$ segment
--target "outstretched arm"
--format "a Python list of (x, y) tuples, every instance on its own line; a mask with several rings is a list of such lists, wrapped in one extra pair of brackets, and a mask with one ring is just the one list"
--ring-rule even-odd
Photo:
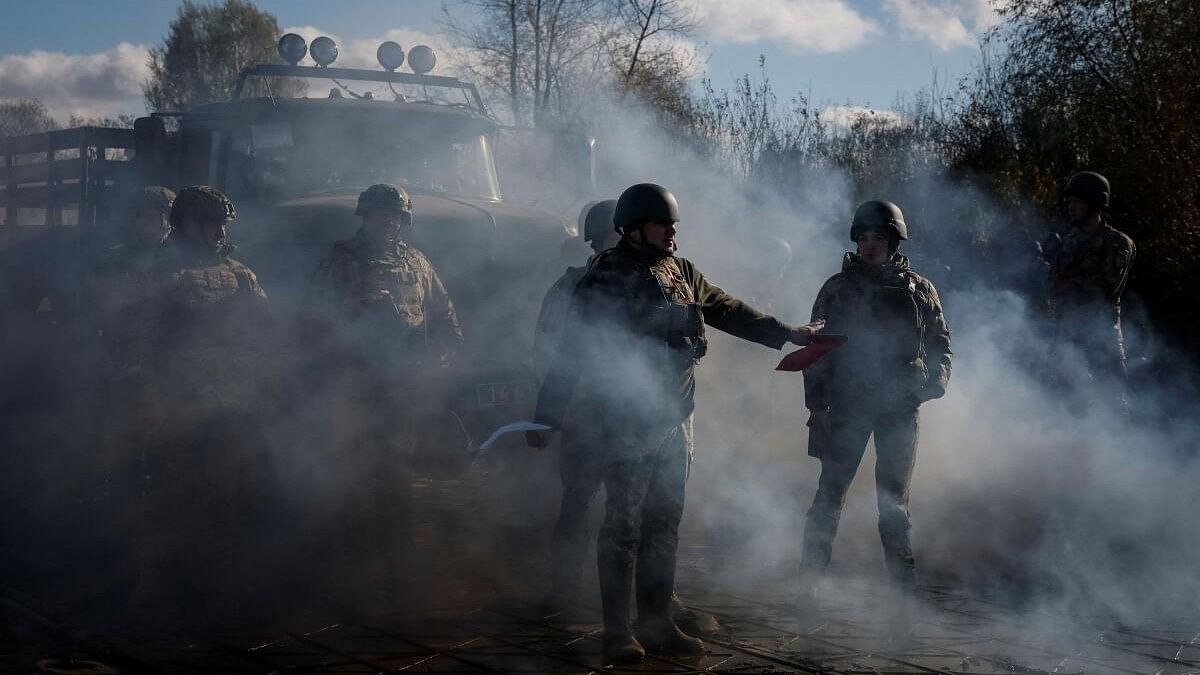
[(706, 324), (712, 327), (740, 338), (778, 349), (797, 336), (795, 330), (774, 317), (761, 313), (717, 286), (708, 282), (703, 275), (686, 261), (681, 259), (680, 264), (684, 272), (691, 280), (697, 302), (700, 306)]

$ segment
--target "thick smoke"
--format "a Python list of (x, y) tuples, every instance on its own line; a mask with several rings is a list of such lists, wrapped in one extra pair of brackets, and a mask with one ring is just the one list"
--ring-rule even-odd
[[(912, 491), (913, 542), (920, 573), (930, 583), (948, 580), (1029, 605), (1101, 611), (1128, 621), (1188, 612), (1200, 597), (1200, 529), (1194, 517), (1200, 468), (1194, 458), (1197, 423), (1195, 390), (1171, 366), (1186, 372), (1187, 359), (1167, 349), (1145, 320), (1131, 322), (1127, 295), (1125, 324), (1132, 384), (1128, 414), (1117, 404), (1109, 383), (1090, 381), (1080, 350), (1053, 341), (1035, 296), (1044, 273), (1027, 231), (1048, 232), (1051, 224), (1023, 224), (968, 183), (953, 183), (930, 172), (900, 194), (858, 194), (850, 178), (833, 169), (809, 175), (786, 191), (752, 179), (744, 184), (657, 130), (653, 117), (624, 102), (617, 123), (599, 132), (610, 193), (636, 181), (655, 181), (671, 188), (681, 202), (680, 254), (694, 260), (711, 281), (789, 323), (804, 323), (821, 282), (839, 270), (853, 208), (864, 199), (895, 199), (909, 216), (911, 240), (901, 248), (940, 291), (951, 331), (956, 363), (947, 396), (922, 406), (922, 426)], [(697, 448), (681, 550), (700, 552), (710, 576), (681, 569), (680, 580), (747, 587), (749, 579), (767, 579), (763, 586), (796, 576), (804, 515), (814, 491), (820, 463), (808, 457), (801, 376), (772, 371), (781, 354), (710, 331), (711, 351), (698, 370)], [(834, 553), (834, 574), (885, 578), (875, 524), (872, 453), (867, 454), (850, 495)], [(1004, 258), (982, 266), (963, 231), (965, 213), (989, 225), (995, 243), (988, 251)], [(781, 276), (773, 236), (791, 243), (793, 263)]]
[[(922, 431), (912, 492), (913, 542), (920, 571), (928, 581), (949, 579), (1035, 606), (1100, 609), (1127, 621), (1189, 611), (1200, 596), (1200, 527), (1197, 523), (1196, 391), (1174, 355), (1145, 322), (1129, 328), (1137, 366), (1129, 417), (1114, 407), (1112, 395), (1083, 378), (1082, 356), (1067, 349), (1051, 353), (1046, 327), (1018, 282), (1039, 275), (1034, 249), (1021, 239), (991, 249), (1005, 264), (981, 266), (974, 250), (963, 245), (962, 213), (981, 214), (1001, 240), (1014, 230), (1011, 217), (976, 190), (928, 174), (904, 195), (859, 194), (851, 178), (834, 169), (811, 171), (790, 187), (738, 178), (661, 129), (655, 115), (624, 99), (599, 104), (599, 193), (580, 197), (612, 198), (630, 184), (649, 180), (669, 187), (682, 203), (681, 250), (712, 282), (790, 324), (804, 324), (821, 283), (840, 268), (853, 207), (867, 198), (894, 199), (908, 213), (912, 240), (902, 248), (941, 291), (956, 356), (947, 397), (922, 406)], [(308, 568), (304, 576), (281, 579), (280, 592), (333, 603), (346, 588), (371, 597), (381, 576), (400, 575), (406, 600), (459, 601), (478, 591), (541, 591), (544, 551), (557, 506), (558, 483), (553, 453), (534, 454), (514, 439), (472, 463), (465, 449), (483, 439), (477, 427), (463, 434), (456, 419), (444, 417), (417, 432), (448, 461), (408, 463), (404, 478), (413, 516), (397, 569), (375, 569), (379, 548), (334, 550), (348, 517), (372, 510), (366, 487), (383, 478), (356, 438), (378, 413), (355, 405), (361, 385), (330, 364), (314, 363), (302, 356), (310, 338), (295, 322), (305, 285), (271, 286), (271, 271), (289, 267), (303, 280), (332, 239), (351, 235), (356, 225), (347, 208), (358, 191), (345, 189), (290, 203), (291, 224), (306, 223), (286, 250), (264, 234), (281, 232), (266, 213), (247, 208), (231, 236), (245, 245), (277, 308), (274, 390), (262, 403), (276, 521), (263, 530), (263, 565), (276, 569)], [(710, 331), (711, 350), (699, 367), (696, 449), (682, 539), (681, 586), (774, 587), (796, 575), (804, 513), (814, 493), (819, 464), (808, 456), (801, 375), (773, 371), (782, 354)], [(527, 353), (533, 310), (554, 276), (537, 269), (499, 270), (487, 266), (490, 252), (455, 249), (454, 218), (482, 218), (479, 208), (447, 199), (441, 219), (430, 216), (435, 199), (415, 190), (415, 226), (430, 246), (481, 262), (475, 271), (441, 272), (459, 307), (476, 307), (486, 326), (462, 316), (469, 341), (488, 348), (470, 356), (484, 363), (489, 353)], [(867, 458), (851, 491), (834, 554), (836, 575), (882, 580), (884, 573), (875, 526), (872, 461)], [(370, 158), (344, 149), (369, 147), (357, 128), (348, 139), (320, 136), (320, 162), (280, 167), (368, 167)], [(517, 296), (522, 317), (493, 315)], [(46, 480), (44, 502), (61, 499), (55, 485)], [(544, 260), (554, 259), (561, 241), (545, 242)], [(629, 372), (630, 389), (639, 389), (638, 372)], [(791, 244), (790, 261), (777, 240)]]

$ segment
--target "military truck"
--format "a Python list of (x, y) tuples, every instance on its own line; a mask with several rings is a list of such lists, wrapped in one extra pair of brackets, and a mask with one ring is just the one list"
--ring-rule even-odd
[[(583, 135), (564, 132), (543, 133), (499, 125), (472, 83), (430, 73), (437, 58), (429, 47), (414, 47), (406, 58), (413, 73), (398, 71), (406, 56), (398, 44), (385, 42), (378, 51), (381, 70), (333, 67), (338, 50), (330, 38), (318, 38), (309, 45), (291, 33), (279, 41), (284, 63), (255, 65), (240, 73), (232, 99), (181, 112), (161, 112), (137, 119), (133, 129), (80, 128), (0, 140), (0, 214), (0, 273), (4, 279), (4, 330), (28, 339), (31, 330), (39, 331), (38, 348), (66, 339), (82, 313), (80, 289), (87, 284), (86, 252), (102, 243), (120, 215), (123, 197), (143, 185), (215, 185), (231, 196), (239, 211), (229, 237), (238, 247), (236, 257), (256, 270), (277, 314), (286, 320), (297, 309), (317, 261), (334, 241), (351, 236), (359, 225), (353, 214), (358, 193), (372, 182), (403, 184), (414, 198), (415, 242), (434, 263), (460, 313), (467, 342), (462, 365), (445, 384), (454, 401), (448, 408), (475, 440), (497, 424), (526, 415), (535, 390), (527, 361), (537, 302), (557, 271), (545, 269), (576, 228), (570, 209), (592, 193), (592, 141)], [(299, 65), (307, 51), (316, 65)]]

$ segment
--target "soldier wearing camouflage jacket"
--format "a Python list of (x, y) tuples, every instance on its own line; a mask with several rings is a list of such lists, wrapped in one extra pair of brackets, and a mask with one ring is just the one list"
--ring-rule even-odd
[(1071, 226), (1063, 238), (1050, 270), (1049, 305), (1057, 330), (1057, 340), (1060, 346), (1072, 345), (1083, 351), (1093, 377), (1115, 377), (1122, 380), (1125, 370), (1125, 353), (1121, 319), (1121, 301), (1136, 254), (1136, 247), (1129, 237), (1112, 227), (1104, 211), (1109, 202), (1109, 183), (1102, 175), (1091, 172), (1082, 172), (1073, 176), (1067, 185), (1068, 207)]
[(261, 430), (267, 340), (273, 323), (266, 294), (251, 269), (230, 257), (233, 247), (226, 243), (226, 224), (235, 218), (234, 206), (218, 189), (196, 185), (180, 191), (171, 210), (172, 229), (154, 261), (152, 296), (130, 311), (138, 318), (130, 344), (142, 347), (130, 350), (122, 366), (128, 371), (145, 373), (156, 401), (155, 442), (145, 449), (144, 473), (148, 478), (144, 498), (141, 551), (144, 582), (167, 584), (146, 592), (200, 591), (208, 579), (228, 580), (248, 573), (241, 563), (252, 559), (244, 548), (252, 541), (263, 501), (260, 476), (265, 443)]
[[(560, 428), (570, 406), (576, 430), (589, 436), (586, 446), (602, 453), (606, 511), (597, 546), (605, 634), (604, 654), (611, 661), (637, 660), (646, 652), (699, 654), (704, 645), (680, 632), (671, 616), (678, 528), (684, 505), (684, 489), (692, 452), (692, 417), (695, 385), (694, 368), (706, 351), (705, 325), (777, 349), (790, 340), (807, 344), (811, 328), (794, 329), (753, 309), (708, 282), (689, 260), (673, 256), (678, 208), (674, 195), (658, 185), (638, 184), (624, 191), (615, 209), (614, 224), (624, 233), (619, 245), (597, 256), (574, 290), (569, 321), (558, 355), (540, 390), (535, 421)], [(630, 596), (634, 595), (635, 577), (638, 624), (636, 640), (630, 622)], [(544, 446), (548, 438), (535, 432), (528, 437), (532, 446)]]
[(879, 512), (879, 529), (889, 573), (897, 586), (910, 587), (915, 583), (915, 562), (909, 541), (909, 487), (914, 466), (918, 429), (918, 406), (944, 395), (952, 369), (949, 333), (937, 292), (929, 281), (912, 270), (906, 257), (896, 252), (899, 241), (908, 237), (901, 210), (890, 202), (866, 202), (855, 214), (851, 237), (860, 252), (846, 254), (841, 271), (825, 282), (813, 306), (813, 320), (824, 320), (827, 333), (847, 335), (848, 343), (805, 370), (805, 403), (811, 412), (809, 454), (821, 460), (819, 486), (808, 514), (804, 536), (803, 567), (818, 572), (828, 566), (842, 508), (870, 437), (874, 435), (877, 454), (876, 484)]
[(351, 564), (383, 562), (382, 579), (372, 579), (393, 596), (400, 592), (402, 559), (410, 547), (410, 457), (439, 400), (430, 394), (430, 378), (453, 359), (463, 343), (463, 336), (453, 304), (427, 257), (405, 241), (412, 223), (412, 201), (400, 186), (377, 183), (360, 194), (356, 211), (364, 224), (352, 238), (335, 243), (314, 274), (305, 313), (318, 376), (310, 383), (322, 404), (344, 411), (324, 421), (314, 434), (331, 434), (328, 461), (340, 468), (349, 492), (342, 500), (347, 511), (339, 516), (340, 549)]

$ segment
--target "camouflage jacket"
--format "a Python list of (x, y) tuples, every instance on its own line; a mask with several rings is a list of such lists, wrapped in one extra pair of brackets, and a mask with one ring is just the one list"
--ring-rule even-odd
[(220, 254), (192, 249), (183, 242), (168, 241), (161, 245), (152, 270), (152, 288), (148, 298), (130, 306), (127, 316), (130, 323), (124, 368), (125, 373), (136, 377), (139, 372), (158, 390), (168, 404), (202, 414), (207, 410), (242, 408), (252, 405), (258, 395), (266, 339), (272, 323), (266, 294), (249, 268), (228, 256), (233, 247), (227, 247)]
[(554, 282), (544, 298), (536, 321), (532, 353), (533, 367), (539, 381), (544, 379), (556, 358), (574, 289), (587, 270), (587, 266), (567, 267), (560, 278)]
[(811, 318), (826, 320), (824, 332), (848, 336), (847, 343), (807, 369), (804, 374), (806, 407), (813, 410), (827, 408), (835, 410), (858, 406), (884, 409), (927, 401), (944, 395), (951, 372), (950, 336), (936, 289), (928, 280), (912, 271), (906, 256), (895, 254), (883, 268), (870, 268), (856, 254), (848, 253), (844, 258), (842, 271), (825, 282), (814, 304)]
[(371, 354), (405, 365), (451, 356), (461, 348), (463, 336), (453, 304), (430, 262), (419, 250), (400, 241), (387, 250), (376, 251), (361, 229), (353, 238), (335, 243), (330, 253), (319, 265), (313, 277), (308, 310), (331, 320), (325, 324), (336, 333), (335, 342), (359, 352), (359, 357)]
[(705, 326), (711, 326), (727, 333), (777, 349), (787, 341), (791, 328), (774, 318), (760, 313), (706, 280), (690, 261), (625, 241), (595, 257), (573, 290), (568, 318), (555, 361), (540, 389), (535, 420), (559, 428), (569, 405), (579, 405), (590, 415), (608, 418), (635, 435), (648, 426), (674, 428), (691, 414), (694, 407), (694, 366), (706, 351)]
[(1121, 297), (1127, 283), (1129, 272), (1136, 254), (1136, 247), (1130, 238), (1104, 222), (1101, 230), (1091, 235), (1074, 226), (1063, 238), (1059, 253), (1051, 268), (1050, 309), (1059, 322), (1100, 317), (1105, 322), (1119, 323)]

